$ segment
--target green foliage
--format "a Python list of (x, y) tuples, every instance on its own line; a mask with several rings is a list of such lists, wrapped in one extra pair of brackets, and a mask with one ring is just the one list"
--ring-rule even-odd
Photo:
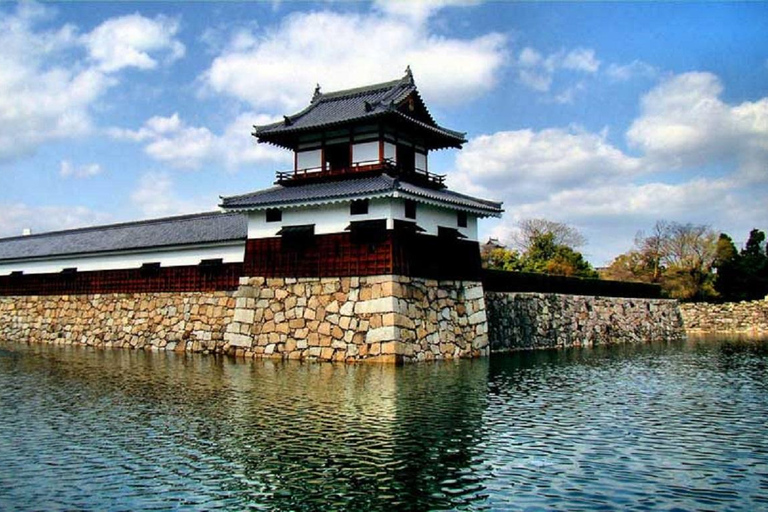
[(522, 269), (519, 255), (516, 251), (512, 251), (502, 247), (495, 247), (484, 253), (481, 253), (483, 265), (484, 268), (509, 271), (519, 271)]
[(749, 238), (741, 252), (737, 252), (734, 244), (729, 236), (721, 233), (718, 243), (718, 251), (715, 266), (717, 270), (717, 276), (715, 286), (721, 300), (728, 301), (755, 300), (763, 298), (768, 292), (768, 257), (765, 246), (765, 233), (757, 229), (753, 229), (750, 233)]
[(637, 235), (634, 249), (618, 257), (614, 261), (602, 274), (603, 278), (661, 284), (663, 292), (666, 296), (683, 300), (706, 300), (716, 296), (712, 266), (716, 258), (717, 244), (714, 234), (708, 226), (659, 221), (655, 225), (651, 234), (647, 236), (641, 233)]
[(580, 277), (596, 278), (597, 274), (588, 262), (584, 259), (582, 254), (565, 245), (556, 243), (554, 233), (544, 233), (534, 237), (528, 251), (523, 254), (521, 259), (522, 271), (544, 273), (558, 275)]
[[(482, 261), (485, 268), (501, 270), (530, 272), (579, 277), (596, 278), (597, 274), (590, 264), (585, 260), (582, 254), (564, 243), (560, 243), (562, 230), (559, 223), (548, 223), (547, 227), (557, 227), (555, 231), (539, 231), (531, 232), (523, 245), (525, 249), (522, 253), (498, 246), (486, 244), (481, 252)], [(537, 226), (544, 226), (543, 221), (537, 219)], [(568, 228), (572, 234), (577, 232), (572, 228)]]

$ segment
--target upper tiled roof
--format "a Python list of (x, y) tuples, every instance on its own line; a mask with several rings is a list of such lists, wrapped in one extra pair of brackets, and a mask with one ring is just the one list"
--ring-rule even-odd
[(247, 194), (222, 198), (221, 207), (232, 210), (261, 209), (271, 207), (296, 206), (308, 204), (326, 203), (355, 198), (409, 196), (428, 202), (471, 210), (483, 215), (499, 216), (502, 211), (502, 204), (461, 194), (445, 189), (433, 189), (406, 182), (386, 174), (381, 175), (327, 182), (313, 183), (288, 187), (280, 185)]
[(247, 217), (238, 213), (211, 212), (207, 213), (100, 226), (0, 239), (0, 261), (7, 260), (129, 250), (171, 246), (244, 240), (247, 235)]
[[(409, 68), (402, 79), (363, 87), (327, 93), (322, 93), (317, 89), (308, 107), (293, 115), (284, 117), (284, 121), (268, 125), (255, 126), (254, 135), (262, 142), (269, 142), (289, 148), (297, 133), (339, 126), (386, 117), (412, 125), (426, 135), (431, 149), (438, 149), (444, 147), (460, 147), (465, 141), (465, 134), (439, 126), (430, 115), (417, 90)], [(402, 107), (410, 96), (418, 106), (412, 115), (407, 114), (410, 110)]]

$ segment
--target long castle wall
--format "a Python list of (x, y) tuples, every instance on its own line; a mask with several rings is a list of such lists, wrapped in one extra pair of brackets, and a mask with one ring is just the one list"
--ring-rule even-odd
[(638, 343), (666, 340), (676, 340), (684, 338), (685, 334), (677, 303), (673, 300), (585, 296), (549, 293), (511, 292), (486, 292), (485, 298), (489, 325), (489, 338), (492, 351), (501, 351), (600, 345), (605, 344)]
[(243, 278), (237, 291), (26, 296), (0, 296), (0, 339), (4, 340), (157, 350), (195, 351), (232, 354), (247, 357), (264, 357), (342, 361), (373, 360), (396, 362), (481, 356), (488, 353), (487, 326), (482, 286), (478, 281), (438, 281), (400, 276), (384, 275), (346, 278)]
[[(676, 300), (614, 298), (546, 293), (484, 291), (479, 281), (457, 280), (436, 280), (387, 274), (373, 276), (330, 278), (288, 278), (242, 277), (236, 290), (185, 292), (148, 292), (103, 294), (0, 296), (0, 340), (146, 349), (223, 353), (246, 357), (264, 357), (306, 360), (407, 362), (484, 356), (495, 351), (565, 347), (680, 339), (686, 334)], [(688, 328), (703, 314), (684, 305), (684, 314)]]
[(680, 306), (681, 312), (687, 331), (694, 333), (733, 333), (763, 336), (768, 335), (768, 296), (763, 300), (716, 304), (704, 303), (685, 303)]

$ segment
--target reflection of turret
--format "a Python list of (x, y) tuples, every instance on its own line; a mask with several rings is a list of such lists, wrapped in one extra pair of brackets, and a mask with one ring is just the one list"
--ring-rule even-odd
[[(10, 397), (23, 408), (40, 407), (39, 423), (49, 457), (69, 460), (77, 454), (96, 461), (100, 479), (119, 479), (123, 494), (130, 494), (141, 509), (165, 503), (168, 497), (151, 489), (172, 489), (173, 500), (201, 504), (224, 504), (231, 509), (244, 509), (257, 503), (278, 510), (354, 509), (359, 510), (425, 509), (457, 506), (474, 496), (479, 484), (469, 480), (470, 466), (477, 454), (486, 399), (488, 359), (416, 366), (304, 364), (292, 361), (257, 360), (250, 363), (217, 357), (136, 351), (93, 351), (67, 347), (36, 345), (25, 347), (12, 346), (13, 357), (0, 353), (0, 363), (15, 365), (30, 386)], [(65, 490), (52, 485), (74, 509), (80, 495), (66, 495), (80, 483), (69, 474)], [(99, 488), (92, 491), (95, 501), (111, 491)], [(85, 470), (82, 484), (87, 487), (92, 476)]]

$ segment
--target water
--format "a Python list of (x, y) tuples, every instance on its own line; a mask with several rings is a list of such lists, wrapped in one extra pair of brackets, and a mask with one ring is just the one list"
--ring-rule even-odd
[(703, 340), (685, 343), (496, 355), (484, 360), (404, 366), (308, 364), (264, 361), (248, 362), (205, 356), (0, 343), (0, 510), (443, 510), (768, 510), (768, 343)]

